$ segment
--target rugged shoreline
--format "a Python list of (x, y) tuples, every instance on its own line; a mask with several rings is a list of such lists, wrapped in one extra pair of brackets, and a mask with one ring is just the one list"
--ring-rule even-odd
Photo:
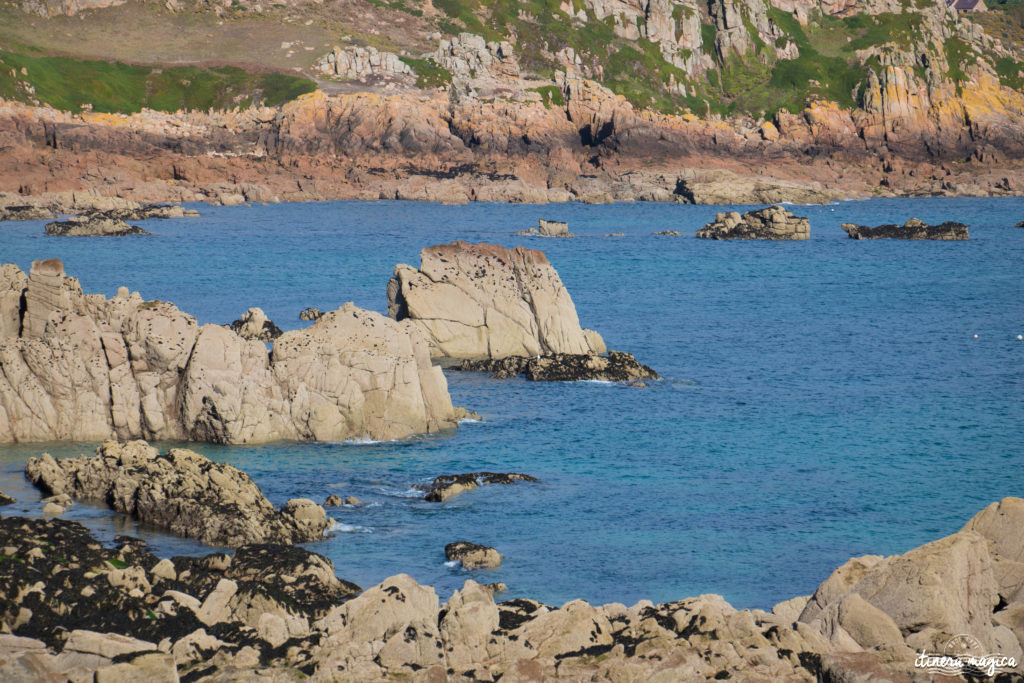
[(159, 559), (135, 538), (119, 537), (114, 548), (104, 548), (77, 522), (6, 517), (0, 520), (0, 622), (0, 673), (15, 678), (84, 677), (101, 681), (135, 676), (155, 680), (233, 680), (258, 675), (264, 680), (292, 680), (297, 672), (320, 681), (381, 680), (403, 677), (412, 680), (652, 680), (927, 680), (930, 675), (915, 665), (921, 653), (940, 652), (967, 633), (982, 651), (957, 654), (999, 655), (1003, 673), (1019, 673), (1024, 610), (1020, 528), (1024, 521), (1024, 499), (1007, 498), (980, 511), (958, 532), (895, 557), (866, 556), (852, 559), (834, 571), (812, 594), (781, 602), (770, 610), (735, 610), (719, 595), (705, 595), (657, 605), (647, 602), (593, 606), (576, 599), (558, 608), (522, 598), (495, 603), (492, 590), (470, 580), (443, 605), (433, 589), (400, 574), (366, 590), (337, 578), (331, 561), (306, 549), (268, 544), (244, 545), (234, 553)]

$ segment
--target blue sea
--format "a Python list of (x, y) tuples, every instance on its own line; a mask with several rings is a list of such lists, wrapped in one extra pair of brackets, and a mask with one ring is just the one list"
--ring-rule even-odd
[[(348, 301), (384, 313), (386, 284), (396, 262), (417, 265), (420, 248), (457, 239), (543, 249), (574, 298), (582, 325), (601, 331), (610, 348), (631, 352), (665, 376), (645, 388), (590, 382), (544, 384), (449, 372), (449, 387), (455, 403), (480, 412), (486, 421), (463, 424), (457, 432), (388, 443), (278, 443), (253, 447), (194, 444), (193, 449), (247, 471), (276, 505), (292, 497), (357, 496), (365, 506), (329, 510), (340, 523), (329, 537), (308, 547), (333, 559), (339, 576), (367, 587), (403, 571), (436, 588), (443, 601), (468, 578), (508, 583), (507, 598), (525, 596), (556, 605), (577, 597), (596, 602), (667, 601), (716, 592), (738, 607), (762, 607), (812, 591), (836, 566), (855, 555), (900, 553), (958, 530), (976, 511), (1004, 496), (1024, 494), (1024, 238), (1024, 198), (986, 199), (879, 199), (790, 209), (811, 219), (812, 239), (804, 242), (717, 242), (694, 239), (694, 232), (726, 207), (643, 204), (537, 206), (489, 204), (457, 206), (404, 202), (340, 202), (220, 208), (198, 205), (202, 218), (142, 221), (153, 237), (101, 238), (47, 237), (42, 222), (0, 223), (0, 260), (28, 268), (33, 259), (59, 257), (87, 291), (113, 295), (121, 284), (151, 299), (170, 300), (203, 322), (227, 323), (257, 305), (285, 330), (301, 327), (297, 314), (308, 305), (331, 310)], [(968, 242), (853, 241), (840, 230), (840, 222), (901, 223), (912, 216), (931, 222), (957, 219), (972, 226)], [(20, 499), (0, 514), (40, 514), (39, 495), (21, 476), (25, 460), (46, 450), (56, 455), (90, 454), (95, 444), (0, 445), (0, 489)], [(65, 516), (85, 522), (106, 540), (121, 532), (145, 537), (160, 556), (211, 550), (147, 528), (99, 506), (77, 503)], [(527, 472), (542, 483), (484, 487), (439, 504), (426, 502), (411, 488), (441, 474), (482, 470)], [(473, 573), (445, 565), (444, 545), (460, 539), (494, 546), (506, 557), (501, 568)], [(538, 218), (568, 221), (576, 239), (520, 238), (513, 233), (535, 225)], [(652, 236), (670, 228), (685, 237)]]

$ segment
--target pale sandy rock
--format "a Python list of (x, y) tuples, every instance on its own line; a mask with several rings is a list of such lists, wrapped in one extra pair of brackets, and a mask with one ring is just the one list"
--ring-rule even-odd
[(473, 668), (475, 662), (481, 662), (487, 659), (487, 651), (492, 632), (499, 628), (499, 611), (493, 600), (493, 590), (470, 580), (465, 583), (462, 589), (455, 592), (447, 604), (447, 610), (440, 622), (439, 630), (444, 642), (451, 644), (451, 649), (445, 654), (448, 666), (458, 671), (465, 671)]
[(27, 280), (15, 267), (5, 266), (0, 278), (0, 441), (78, 440), (97, 441), (112, 438), (190, 439), (232, 443), (262, 442), (280, 439), (391, 439), (452, 428), (457, 424), (442, 370), (431, 365), (427, 343), (412, 324), (400, 324), (348, 304), (306, 329), (281, 335), (270, 358), (261, 342), (245, 340), (220, 325), (198, 326), (195, 319), (166, 302), (148, 301), (122, 288), (113, 299), (83, 294), (77, 280), (65, 276), (60, 260), (36, 261)]
[(281, 329), (268, 318), (262, 309), (254, 307), (249, 309), (238, 319), (231, 323), (231, 330), (243, 339), (267, 342), (271, 342), (282, 334)]
[(603, 348), (596, 332), (585, 333), (580, 325), (572, 300), (555, 270), (541, 252), (520, 247), (510, 250), (495, 245), (455, 243), (422, 249), (420, 271), (404, 265), (397, 266), (387, 289), (389, 316), (397, 320), (407, 320), (423, 333), (430, 345), (430, 354), (434, 357), (469, 359), (546, 355), (553, 353), (585, 354), (594, 351), (590, 344)]
[(724, 212), (716, 215), (716, 219), (699, 230), (696, 235), (699, 238), (718, 240), (745, 239), (789, 240), (804, 240), (810, 238), (810, 224), (807, 218), (797, 217), (781, 206), (774, 206), (768, 208), (745, 213), (741, 215), (737, 212)]
[(445, 551), (446, 556), (449, 561), (458, 561), (462, 563), (463, 568), (470, 570), (481, 568), (494, 568), (500, 566), (503, 557), (497, 550), (491, 547), (462, 541), (446, 544)]
[(99, 669), (95, 673), (95, 683), (121, 683), (125, 681), (145, 681), (149, 683), (178, 683), (179, 678), (174, 659), (171, 654), (162, 652), (147, 652), (133, 656), (127, 661), (121, 662)]
[(60, 516), (66, 511), (66, 507), (53, 503), (47, 503), (43, 508), (43, 514), (47, 516)]
[(797, 621), (809, 602), (811, 596), (798, 596), (785, 601), (780, 602), (772, 607), (772, 613), (782, 619), (787, 623), (791, 623)]
[(160, 560), (149, 572), (155, 577), (171, 581), (175, 580), (177, 577), (174, 565), (169, 559), (165, 558)]
[(323, 508), (306, 499), (292, 499), (279, 511), (272, 506), (249, 476), (229, 465), (213, 463), (200, 454), (184, 449), (172, 449), (163, 455), (143, 441), (125, 442), (104, 442), (92, 458), (65, 458), (58, 461), (48, 454), (30, 459), (26, 466), (26, 476), (37, 486), (46, 491), (94, 501), (105, 501), (117, 510), (135, 516), (141, 520), (180, 535), (198, 539), (206, 543), (234, 547), (247, 543), (268, 542), (292, 543), (320, 539), (330, 522)]
[(370, 77), (395, 78), (405, 76), (415, 76), (413, 70), (396, 54), (378, 49), (372, 46), (361, 47), (355, 46), (342, 48), (336, 45), (332, 51), (323, 57), (313, 67), (326, 74), (348, 80), (364, 79)]
[(227, 644), (217, 638), (208, 634), (205, 629), (200, 628), (175, 642), (171, 648), (171, 652), (175, 662), (180, 667), (186, 666), (201, 658), (204, 651), (214, 651)]
[(98, 633), (86, 630), (74, 630), (70, 634), (64, 648), (65, 651), (79, 652), (85, 654), (92, 654), (111, 659), (118, 656), (131, 653), (156, 650), (155, 644), (121, 635), (110, 633)]
[(870, 569), (885, 559), (881, 556), (870, 555), (852, 558), (835, 570), (816, 590), (807, 603), (799, 618), (801, 622), (809, 623), (818, 617), (825, 607), (844, 594), (854, 585), (864, 577)]

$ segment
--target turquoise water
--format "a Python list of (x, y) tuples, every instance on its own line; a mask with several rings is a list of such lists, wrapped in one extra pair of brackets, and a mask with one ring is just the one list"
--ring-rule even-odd
[[(202, 218), (143, 222), (155, 236), (115, 239), (46, 237), (41, 222), (0, 224), (0, 260), (27, 268), (34, 258), (58, 257), (88, 291), (112, 295), (122, 283), (150, 298), (169, 299), (204, 322), (227, 323), (255, 304), (285, 329), (300, 327), (298, 312), (306, 306), (333, 309), (346, 301), (384, 312), (386, 282), (396, 262), (417, 264), (420, 247), (460, 239), (544, 249), (573, 296), (582, 324), (601, 331), (611, 348), (631, 351), (666, 377), (644, 389), (596, 383), (537, 384), (450, 372), (452, 398), (486, 417), (451, 434), (383, 444), (275, 444), (256, 447), (193, 446), (198, 451), (246, 470), (276, 504), (296, 495), (321, 500), (331, 493), (358, 496), (367, 506), (332, 510), (343, 528), (310, 548), (333, 559), (341, 576), (367, 587), (399, 571), (435, 586), (444, 600), (469, 574), (444, 564), (444, 544), (462, 539), (496, 546), (505, 556), (503, 567), (473, 576), (509, 584), (508, 597), (527, 596), (557, 604), (576, 597), (599, 602), (665, 601), (714, 591), (740, 607), (763, 607), (813, 590), (836, 566), (855, 554), (893, 554), (958, 530), (979, 508), (1006, 495), (1024, 495), (1024, 343), (1015, 337), (1024, 333), (1024, 230), (1010, 227), (1024, 217), (1023, 199), (922, 199), (855, 202), (793, 209), (812, 220), (812, 239), (803, 243), (709, 242), (691, 236), (721, 208), (649, 204), (536, 206), (477, 204), (457, 207), (403, 202), (345, 202), (225, 208), (198, 206)], [(966, 243), (849, 240), (838, 224), (902, 222), (913, 215), (927, 221), (962, 220), (972, 227)], [(440, 505), (421, 501), (409, 489), (440, 474), (480, 470), (524, 471), (543, 483), (481, 488)], [(38, 494), (20, 478), (25, 458), (47, 449), (59, 455), (89, 452), (93, 445), (0, 447), (0, 487), (23, 502), (1, 512), (38, 511)], [(144, 535), (163, 555), (196, 550), (197, 544), (146, 530), (99, 507), (77, 504), (68, 516), (85, 520), (106, 538), (124, 532)], [(577, 240), (551, 240), (514, 236), (541, 218), (568, 220)], [(650, 232), (681, 229), (687, 237), (654, 237)]]

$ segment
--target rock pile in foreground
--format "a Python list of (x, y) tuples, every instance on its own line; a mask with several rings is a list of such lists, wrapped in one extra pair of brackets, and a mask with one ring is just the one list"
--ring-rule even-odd
[(416, 486), (426, 491), (425, 501), (442, 502), (461, 493), (478, 488), (483, 485), (499, 484), (504, 485), (509, 485), (519, 482), (537, 482), (538, 479), (530, 475), (519, 473), (477, 472), (437, 476), (429, 486)]
[(352, 598), (358, 587), (338, 580), (328, 559), (297, 547), (245, 545), (234, 554), (160, 560), (134, 542), (106, 550), (78, 524), (56, 520), (0, 519), (0, 620), (0, 675), (6, 679), (61, 677), (99, 681), (180, 677), (192, 681), (248, 679), (287, 680), (302, 676), (334, 681), (541, 680), (689, 681), (694, 680), (878, 681), (931, 680), (914, 662), (922, 651), (942, 653), (958, 635), (967, 634), (977, 642), (978, 654), (1001, 653), (999, 668), (1008, 678), (1019, 677), (1024, 624), (1024, 499), (1006, 498), (980, 512), (959, 532), (899, 556), (854, 558), (835, 571), (813, 594), (779, 603), (771, 611), (734, 609), (719, 595), (705, 595), (657, 605), (647, 602), (593, 606), (577, 599), (557, 608), (522, 598), (495, 604), (492, 589), (469, 581), (442, 606), (434, 590), (405, 575), (394, 576)]
[(935, 240), (959, 241), (968, 239), (968, 226), (962, 223), (949, 221), (934, 225), (930, 225), (916, 218), (912, 218), (902, 225), (888, 224), (875, 227), (871, 227), (848, 223), (841, 224), (842, 229), (853, 239), (876, 239)]
[(810, 238), (810, 226), (809, 219), (796, 216), (781, 206), (776, 205), (768, 208), (748, 212), (741, 215), (736, 211), (718, 213), (715, 220), (697, 231), (696, 237), (700, 238), (718, 240), (748, 239), (783, 240), (805, 240)]
[(560, 354), (528, 358), (520, 357), (480, 360), (467, 360), (453, 367), (458, 370), (490, 372), (493, 378), (510, 378), (523, 374), (528, 381), (575, 381), (594, 380), (620, 382), (629, 382), (647, 379), (658, 379), (659, 375), (651, 368), (638, 362), (632, 354), (612, 350), (605, 356), (594, 354)]
[(65, 276), (60, 260), (35, 261), (28, 276), (12, 264), (0, 265), (0, 442), (130, 439), (211, 441), (221, 443), (250, 443), (277, 440), (344, 440), (357, 437), (385, 440), (456, 427), (457, 422), (442, 370), (431, 365), (428, 346), (413, 322), (400, 323), (349, 304), (323, 316), (312, 326), (278, 336), (269, 355), (263, 342), (245, 340), (221, 325), (203, 325), (168, 302), (146, 300), (122, 287), (114, 298), (84, 294), (77, 279)]
[(387, 288), (388, 314), (395, 320), (408, 320), (423, 332), (429, 343), (432, 357), (456, 359), (502, 358), (513, 356), (604, 353), (605, 347), (599, 333), (581, 328), (573, 302), (557, 273), (542, 252), (518, 247), (511, 250), (495, 245), (456, 242), (422, 249), (420, 270), (407, 265), (397, 265)]
[(93, 457), (55, 459), (48, 454), (28, 460), (25, 470), (27, 478), (46, 493), (106, 503), (117, 510), (159, 528), (212, 545), (234, 547), (249, 543), (299, 543), (321, 539), (330, 522), (323, 508), (309, 499), (292, 499), (278, 512), (247, 474), (230, 465), (214, 463), (200, 454), (184, 449), (172, 449), (163, 455), (142, 440), (127, 443), (105, 442)]
[(137, 226), (133, 226), (120, 219), (107, 217), (102, 215), (89, 215), (85, 216), (72, 217), (66, 221), (57, 221), (46, 224), (45, 231), (46, 235), (61, 236), (115, 236), (138, 235), (151, 235), (147, 231)]

